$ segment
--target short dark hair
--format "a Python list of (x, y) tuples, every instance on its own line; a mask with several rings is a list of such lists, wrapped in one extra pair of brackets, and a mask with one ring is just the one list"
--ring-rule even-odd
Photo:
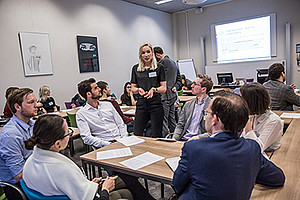
[(78, 86), (78, 91), (81, 96), (86, 100), (87, 100), (87, 92), (91, 92), (92, 89), (91, 86), (92, 83), (96, 83), (96, 80), (94, 78), (91, 78), (84, 80), (79, 83)]
[(246, 84), (242, 86), (240, 90), (241, 92), (242, 97), (245, 99), (248, 105), (250, 111), (250, 115), (254, 115), (255, 114), (259, 115), (265, 113), (268, 108), (269, 110), (270, 102), (270, 97), (265, 87), (263, 86), (259, 83), (253, 83), (251, 84)]
[(205, 87), (206, 89), (206, 94), (212, 89), (213, 85), (213, 83), (211, 77), (210, 77), (207, 75), (200, 74), (199, 73), (198, 78), (202, 79), (201, 86), (201, 87)]
[(157, 46), (158, 47), (154, 47), (153, 51), (154, 49), (154, 54), (159, 53), (159, 54), (163, 54), (164, 53), (162, 48)]
[(8, 96), (8, 100), (7, 98), (8, 105), (12, 113), (16, 113), (16, 110), (14, 106), (16, 103), (20, 106), (21, 106), (24, 99), (24, 96), (26, 96), (34, 92), (33, 91), (33, 90), (29, 88), (19, 88), (21, 89), (16, 89), (9, 95)]
[(26, 149), (31, 150), (32, 150), (35, 145), (36, 145), (41, 148), (47, 150), (49, 150), (52, 145), (59, 139), (63, 139), (65, 134), (65, 130), (63, 126), (64, 120), (63, 118), (57, 115), (49, 114), (51, 115), (47, 114), (46, 115), (40, 116), (36, 121), (33, 128), (33, 133), (32, 137), (27, 140), (24, 141)]
[(8, 96), (15, 90), (20, 88), (16, 87), (10, 87), (8, 88), (7, 88), (5, 96), (6, 99), (8, 99)]
[(229, 131), (232, 133), (239, 133), (245, 126), (249, 118), (249, 109), (246, 102), (243, 98), (238, 95), (232, 93), (226, 92), (221, 96), (216, 96), (213, 101), (211, 108), (213, 114), (217, 116), (220, 119), (224, 126), (224, 131)]
[(280, 78), (282, 72), (286, 73), (285, 72), (284, 66), (280, 63), (275, 63), (271, 65), (268, 70), (268, 78), (271, 80), (278, 80), (276, 79)]
[(103, 96), (103, 90), (106, 90), (106, 85), (107, 87), (108, 83), (103, 81), (98, 81), (100, 82), (97, 82), (98, 87), (101, 89), (101, 93)]

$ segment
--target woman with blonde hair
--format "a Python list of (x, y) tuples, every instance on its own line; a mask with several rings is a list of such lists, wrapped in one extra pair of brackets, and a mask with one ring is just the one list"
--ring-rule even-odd
[(133, 66), (131, 80), (132, 92), (138, 96), (136, 105), (136, 109), (134, 131), (135, 135), (143, 135), (144, 130), (149, 120), (151, 120), (152, 130), (151, 137), (162, 137), (162, 129), (163, 117), (164, 113), (160, 93), (164, 93), (166, 90), (166, 82), (164, 68), (161, 64), (156, 62), (154, 55), (152, 46), (148, 43), (145, 43), (140, 46), (139, 51), (139, 63)]
[(51, 90), (50, 92), (50, 88), (47, 86), (41, 86), (39, 90), (39, 102), (43, 104), (44, 111), (48, 112), (46, 113), (52, 112), (56, 112), (58, 111), (58, 107), (55, 103), (55, 102), (54, 98), (50, 96)]

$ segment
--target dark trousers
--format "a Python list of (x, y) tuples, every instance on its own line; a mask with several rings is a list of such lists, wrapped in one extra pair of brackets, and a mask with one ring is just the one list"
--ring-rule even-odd
[(176, 102), (177, 98), (176, 96), (175, 98), (168, 100), (163, 100), (162, 103), (164, 111), (164, 115), (163, 126), (162, 136), (165, 137), (169, 134), (174, 132), (176, 125), (175, 114), (175, 110), (174, 103)]
[[(9, 186), (4, 186), (3, 188), (6, 196), (8, 200), (23, 200), (23, 199), (19, 192), (15, 189)], [(13, 185), (17, 186), (21, 191), (23, 191), (19, 182)]]
[(139, 102), (137, 104), (136, 112), (135, 116), (134, 133), (134, 134), (139, 136), (143, 136), (143, 133), (149, 120), (151, 120), (151, 126), (152, 130), (151, 137), (162, 137), (162, 129), (164, 113), (163, 107), (160, 101), (159, 102), (155, 101), (144, 101), (143, 103)]

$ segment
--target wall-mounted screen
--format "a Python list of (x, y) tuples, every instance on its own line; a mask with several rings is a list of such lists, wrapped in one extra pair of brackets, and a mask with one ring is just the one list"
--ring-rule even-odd
[(219, 63), (241, 62), (259, 60), (263, 60), (270, 59), (276, 55), (276, 14), (272, 13), (267, 15), (259, 16), (246, 19), (216, 24), (211, 24), (212, 49), (213, 61)]

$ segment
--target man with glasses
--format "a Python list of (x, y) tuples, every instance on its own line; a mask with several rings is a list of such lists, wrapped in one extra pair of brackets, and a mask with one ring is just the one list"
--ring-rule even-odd
[(297, 88), (296, 87), (293, 83), (290, 87), (284, 83), (286, 79), (286, 77), (285, 70), (283, 65), (279, 63), (275, 63), (269, 67), (268, 74), (269, 72), (268, 78), (271, 79), (263, 84), (264, 86), (267, 90), (270, 96), (271, 100), (271, 109), (274, 110), (288, 110), (292, 111), (293, 109), (293, 105), (300, 106), (300, 96), (296, 95), (293, 89)]
[[(4, 126), (0, 132), (0, 181), (8, 182), (13, 184), (20, 188), (20, 182), (19, 182), (22, 178), (23, 173), (23, 169), (26, 159), (32, 154), (32, 150), (27, 150), (24, 145), (24, 141), (31, 138), (34, 122), (31, 118), (37, 114), (37, 97), (33, 94), (33, 90), (29, 88), (21, 88), (13, 91), (8, 97), (8, 104), (13, 116), (8, 123)], [(4, 190), (7, 198), (14, 200), (23, 199), (14, 189), (5, 185)]]
[(174, 138), (177, 140), (187, 140), (194, 136), (204, 137), (208, 137), (209, 135), (205, 130), (205, 119), (202, 111), (207, 109), (208, 106), (211, 99), (208, 95), (209, 91), (212, 89), (213, 83), (210, 77), (206, 75), (199, 74), (197, 78), (194, 81), (192, 85), (192, 93), (197, 96), (190, 101), (186, 102), (180, 114), (179, 120), (174, 132)]
[(173, 187), (176, 194), (182, 199), (215, 199), (234, 200), (249, 199), (255, 183), (265, 185), (271, 187), (280, 187), (284, 185), (285, 179), (283, 171), (263, 156), (259, 145), (256, 141), (239, 137), (239, 133), (245, 126), (249, 118), (249, 110), (247, 104), (243, 98), (235, 94), (228, 93), (223, 96), (216, 96), (210, 103), (206, 112), (205, 128), (211, 135), (210, 137), (201, 139), (193, 140), (185, 143), (182, 149), (182, 155), (172, 181)]

